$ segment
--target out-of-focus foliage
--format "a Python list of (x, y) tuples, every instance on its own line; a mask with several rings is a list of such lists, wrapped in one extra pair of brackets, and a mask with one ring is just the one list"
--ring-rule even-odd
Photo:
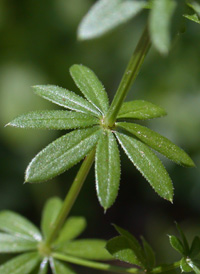
[[(55, 131), (52, 136), (50, 131), (40, 131), (3, 128), (3, 126), (18, 115), (34, 110), (52, 108), (52, 105), (32, 94), (30, 86), (38, 84), (52, 84), (67, 87), (71, 90), (78, 92), (68, 74), (69, 67), (75, 63), (81, 63), (93, 69), (104, 83), (111, 100), (131, 54), (147, 19), (147, 12), (145, 12), (117, 30), (98, 40), (86, 42), (77, 42), (76, 37), (77, 26), (89, 8), (96, 1), (88, 0), (52, 0), (46, 1), (32, 0), (12, 1), (1, 0), (0, 5), (0, 124), (0, 149), (1, 153), (0, 176), (0, 209), (7, 208), (23, 213), (35, 222), (39, 224), (39, 213), (47, 197), (66, 193), (76, 172), (73, 170), (57, 179), (57, 185), (53, 180), (51, 184), (31, 185), (23, 185), (24, 170), (34, 154), (58, 136)], [(146, 100), (159, 105), (167, 110), (168, 116), (157, 121), (148, 122), (150, 127), (168, 138), (188, 152), (196, 164), (197, 169), (185, 169), (167, 161), (165, 165), (173, 180), (175, 188), (174, 205), (170, 206), (155, 195), (151, 188), (147, 189), (143, 178), (135, 170), (121, 150), (123, 169), (120, 194), (113, 208), (104, 215), (97, 201), (93, 182), (95, 176), (91, 173), (73, 210), (72, 215), (86, 215), (89, 224), (87, 233), (91, 236), (109, 238), (113, 237), (113, 228), (109, 225), (112, 222), (126, 228), (136, 236), (143, 234), (147, 240), (154, 243), (154, 250), (160, 250), (157, 260), (161, 262), (164, 256), (166, 261), (177, 255), (171, 252), (167, 237), (162, 236), (169, 232), (174, 220), (179, 222), (187, 235), (191, 235), (189, 239), (199, 232), (200, 188), (199, 180), (200, 176), (200, 145), (199, 141), (200, 129), (200, 67), (199, 63), (200, 47), (199, 25), (187, 20), (187, 31), (179, 36), (174, 43), (170, 53), (166, 58), (161, 57), (154, 49), (150, 50), (149, 54), (137, 79), (134, 86), (128, 96), (127, 100)]]

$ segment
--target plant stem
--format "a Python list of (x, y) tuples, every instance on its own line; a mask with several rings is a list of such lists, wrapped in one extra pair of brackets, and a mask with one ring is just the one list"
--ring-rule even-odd
[(172, 264), (166, 265), (161, 266), (163, 265), (154, 268), (153, 270), (148, 273), (152, 273), (151, 274), (161, 273), (175, 269), (180, 267), (180, 261), (176, 262)]
[(176, 262), (172, 264), (167, 265), (159, 266), (155, 268), (149, 272), (148, 271), (139, 269), (135, 267), (136, 268), (128, 268), (110, 265), (110, 264), (93, 261), (91, 261), (79, 258), (64, 254), (57, 253), (53, 253), (52, 256), (57, 259), (71, 263), (79, 265), (86, 267), (100, 270), (114, 273), (128, 273), (143, 274), (147, 273), (151, 274), (156, 273), (161, 273), (175, 269), (179, 267), (180, 267), (180, 261)]
[(59, 214), (54, 224), (53, 224), (51, 232), (47, 238), (45, 242), (46, 245), (50, 245), (57, 235), (59, 231), (70, 211), (79, 193), (86, 178), (93, 163), (95, 154), (95, 149), (93, 149), (86, 157), (83, 162), (79, 170), (65, 199), (63, 205)]
[(144, 271), (141, 270), (136, 268), (127, 268), (116, 266), (111, 265), (109, 264), (93, 261), (91, 261), (75, 257), (58, 253), (53, 253), (52, 256), (57, 259), (71, 263), (83, 266), (90, 268), (96, 269), (109, 272), (116, 273), (131, 273), (140, 274), (144, 274)]
[(144, 59), (147, 54), (151, 44), (147, 26), (146, 26), (141, 37), (131, 58), (126, 69), (114, 98), (106, 116), (104, 120), (105, 124), (111, 127), (113, 126), (116, 120), (117, 115), (130, 88), (133, 83), (139, 72), (140, 68), (144, 61)]

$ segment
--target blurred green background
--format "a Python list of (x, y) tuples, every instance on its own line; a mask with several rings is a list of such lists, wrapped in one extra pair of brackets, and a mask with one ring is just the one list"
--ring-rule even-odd
[[(69, 75), (69, 68), (73, 63), (83, 64), (93, 69), (104, 84), (111, 100), (117, 87), (130, 56), (138, 40), (147, 19), (147, 12), (109, 34), (97, 40), (84, 42), (77, 41), (76, 32), (80, 20), (95, 1), (89, 0), (23, 0), (19, 1), (11, 0), (0, 0), (0, 7), (0, 148), (1, 152), (0, 169), (0, 209), (9, 209), (21, 213), (39, 226), (41, 210), (47, 198), (57, 195), (64, 198), (78, 169), (78, 165), (59, 177), (44, 184), (24, 184), (24, 170), (33, 156), (51, 141), (65, 132), (54, 131), (24, 130), (4, 127), (4, 125), (18, 115), (31, 110), (46, 109), (56, 109), (56, 106), (33, 94), (31, 87), (36, 84), (54, 84), (79, 92)], [(148, 100), (165, 108), (168, 113), (167, 117), (143, 123), (167, 137), (187, 151), (196, 163), (196, 168), (188, 169), (178, 166), (165, 159), (162, 159), (174, 182), (175, 193), (173, 205), (157, 196), (148, 184), (127, 159), (122, 150), (122, 175), (119, 195), (113, 207), (105, 214), (98, 202), (95, 191), (94, 171), (92, 170), (72, 211), (71, 215), (82, 215), (86, 217), (88, 222), (88, 228), (83, 237), (95, 237), (108, 239), (117, 235), (110, 223), (115, 223), (127, 229), (136, 236), (144, 235), (157, 251), (158, 262), (169, 262), (177, 258), (168, 243), (167, 234), (174, 233), (175, 229), (174, 221), (178, 221), (190, 239), (195, 234), (200, 234), (200, 137), (200, 42), (200, 25), (187, 21), (187, 32), (178, 37), (174, 44), (168, 57), (162, 57), (152, 48), (135, 83), (128, 96), (127, 100), (141, 99)], [(94, 271), (80, 269), (80, 273), (94, 273)]]

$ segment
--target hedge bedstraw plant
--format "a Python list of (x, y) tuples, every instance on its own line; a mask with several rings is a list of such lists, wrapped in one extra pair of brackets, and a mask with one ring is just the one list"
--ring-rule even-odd
[[(151, 1), (117, 0), (99, 0), (91, 9), (80, 24), (78, 31), (79, 39), (90, 39), (100, 36), (132, 18), (144, 9), (149, 9), (149, 20), (125, 71), (114, 98), (110, 106), (107, 94), (102, 84), (92, 70), (82, 65), (73, 65), (70, 69), (70, 73), (76, 85), (80, 90), (85, 98), (79, 96), (73, 92), (57, 86), (47, 85), (33, 87), (34, 92), (43, 98), (63, 107), (68, 110), (36, 111), (21, 115), (10, 122), (8, 126), (26, 128), (67, 130), (71, 131), (54, 141), (35, 156), (26, 169), (25, 182), (34, 183), (46, 181), (64, 172), (82, 160), (84, 160), (64, 201), (56, 197), (50, 199), (46, 204), (43, 211), (41, 221), (41, 231), (25, 218), (15, 213), (4, 210), (0, 214), (0, 253), (23, 253), (0, 266), (0, 274), (27, 274), (31, 273), (44, 274), (49, 273), (48, 264), (53, 274), (76, 273), (68, 263), (76, 264), (113, 273), (164, 273), (180, 267), (182, 272), (191, 272), (200, 273), (198, 257), (200, 250), (200, 239), (196, 236), (190, 248), (183, 232), (177, 224), (181, 240), (175, 236), (169, 236), (170, 243), (174, 249), (180, 253), (183, 258), (179, 261), (168, 265), (156, 266), (154, 251), (144, 238), (141, 239), (142, 244), (128, 232), (118, 226), (114, 226), (120, 235), (107, 242), (97, 239), (88, 239), (74, 240), (85, 229), (86, 223), (84, 217), (68, 217), (70, 211), (95, 160), (95, 169), (96, 189), (99, 202), (105, 211), (114, 204), (118, 193), (120, 178), (120, 158), (118, 145), (120, 145), (129, 159), (161, 197), (171, 202), (173, 201), (173, 187), (172, 182), (161, 161), (152, 150), (157, 151), (176, 163), (188, 167), (194, 166), (192, 159), (180, 148), (161, 135), (135, 122), (135, 121), (156, 118), (166, 115), (165, 109), (144, 100), (124, 102), (125, 98), (137, 75), (152, 43), (161, 54), (166, 55), (170, 48), (171, 38), (181, 30), (184, 18), (200, 23), (200, 4), (196, 1), (155, 0)], [(132, 267), (121, 267), (108, 263), (95, 261), (112, 260), (117, 259), (132, 264)], [(170, 28), (175, 17), (177, 23), (174, 28)]]

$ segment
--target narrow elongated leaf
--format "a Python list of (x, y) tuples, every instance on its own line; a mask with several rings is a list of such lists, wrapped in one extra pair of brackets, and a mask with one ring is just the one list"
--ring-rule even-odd
[(193, 259), (194, 258), (200, 253), (200, 238), (197, 236), (196, 236), (193, 241), (191, 247), (189, 256)]
[(57, 110), (53, 111), (52, 110), (48, 111), (36, 111), (21, 115), (6, 125), (9, 126), (24, 128), (45, 129), (60, 129), (58, 130), (67, 129), (82, 128), (94, 125), (95, 124), (99, 124), (99, 119), (93, 116), (77, 112), (65, 111)]
[(34, 252), (35, 253), (28, 253), (15, 257), (15, 258), (8, 261), (2, 265), (0, 267), (0, 274), (29, 274), (39, 263), (40, 258), (39, 257), (38, 253)]
[(144, 255), (144, 253), (140, 244), (138, 241), (131, 233), (124, 229), (116, 225), (114, 225), (115, 228), (120, 234), (122, 236), (128, 240), (131, 247), (134, 252), (137, 259), (142, 265), (146, 267), (146, 261)]
[(146, 5), (146, 1), (138, 0), (108, 0), (110, 1), (104, 0), (99, 0), (96, 4), (92, 6), (92, 7), (83, 19), (79, 27), (78, 32), (78, 38), (83, 40), (98, 37), (109, 31), (113, 29), (137, 15)]
[(47, 274), (48, 268), (48, 258), (44, 258), (40, 265), (39, 270), (37, 274)]
[(161, 135), (152, 130), (140, 125), (132, 123), (117, 123), (117, 127), (118, 126), (124, 129), (133, 134), (143, 142), (149, 146), (167, 157), (178, 164), (185, 166), (190, 167), (194, 166), (194, 163), (187, 153), (186, 153), (180, 148), (174, 144), (169, 140)]
[(14, 253), (26, 251), (29, 251), (37, 249), (38, 242), (34, 241), (24, 240), (26, 239), (21, 238), (11, 235), (3, 233), (0, 233), (0, 253)]
[[(200, 17), (200, 3), (199, 3), (195, 1), (186, 1), (186, 3), (191, 9), (197, 13), (197, 15), (199, 15)], [(191, 10), (188, 9), (188, 12), (189, 10), (191, 14)]]
[(98, 117), (102, 114), (89, 102), (80, 96), (71, 91), (69, 91), (63, 88), (57, 86), (49, 85), (39, 85), (33, 87), (34, 92), (45, 99), (50, 101), (60, 106), (62, 106), (68, 109), (75, 110), (75, 111), (84, 113), (94, 115)]
[(77, 257), (80, 257), (85, 259), (94, 260), (108, 260), (113, 259), (105, 248), (106, 244), (106, 241), (97, 239), (80, 239), (82, 240), (78, 240), (70, 242), (63, 243), (58, 249), (58, 250), (70, 255)]
[(186, 14), (182, 15), (189, 20), (194, 22), (200, 24), (200, 20), (197, 14), (191, 14), (193, 15)]
[(50, 259), (50, 263), (53, 274), (76, 274), (76, 273), (70, 266), (65, 263), (63, 263), (55, 259), (51, 258)]
[(118, 147), (113, 133), (109, 131), (105, 131), (99, 140), (96, 151), (95, 167), (96, 185), (97, 195), (100, 203), (104, 208), (105, 210), (109, 208), (114, 202), (117, 196), (119, 187), (120, 175), (120, 159)]
[(162, 108), (149, 102), (141, 100), (134, 100), (136, 101), (124, 102), (122, 106), (117, 117), (119, 119), (127, 118), (134, 119), (144, 120), (145, 119), (150, 119), (164, 116), (166, 115), (166, 111)]
[(200, 15), (200, 3), (198, 3), (195, 1), (193, 2), (192, 3), (192, 7), (194, 10), (198, 15), (199, 17)]
[(154, 268), (156, 263), (155, 254), (152, 248), (148, 242), (143, 238), (145, 237), (141, 237), (143, 245), (145, 257), (146, 258), (147, 268), (150, 269)]
[(24, 239), (26, 239), (32, 241), (40, 241), (42, 238), (40, 232), (30, 221), (18, 214), (7, 210), (0, 212), (0, 230), (1, 230), (14, 236), (17, 237)]
[(184, 249), (186, 253), (186, 255), (189, 255), (189, 245), (186, 237), (183, 231), (179, 225), (180, 224), (176, 223), (176, 226), (179, 233), (181, 237), (182, 243), (184, 247)]
[(161, 0), (163, 1), (157, 0), (153, 0), (152, 9), (150, 15), (150, 25), (149, 23), (150, 29), (150, 33), (151, 39), (153, 44), (159, 52), (163, 54), (167, 54), (170, 48), (171, 41), (170, 32), (171, 23), (171, 19), (176, 7), (176, 2), (173, 0)]
[(121, 133), (115, 132), (119, 142), (124, 150), (128, 157), (139, 171), (140, 171), (157, 193), (163, 198), (168, 200), (172, 202), (173, 198), (173, 186), (170, 178), (162, 163), (158, 158), (146, 145), (139, 141), (133, 138)]
[(57, 197), (56, 197), (49, 199), (45, 205), (44, 209), (43, 210), (41, 224), (42, 231), (45, 238), (48, 236), (52, 229), (52, 225), (53, 225), (59, 213), (63, 203), (61, 199)]
[(40, 182), (45, 181), (52, 178), (65, 171), (71, 167), (79, 162), (96, 144), (101, 133), (98, 126), (86, 129), (79, 130), (75, 130), (59, 138), (50, 144), (38, 154), (36, 156), (31, 162), (27, 168), (25, 178), (26, 182)]
[(108, 241), (106, 248), (111, 255), (116, 259), (122, 261), (132, 264), (137, 265), (144, 268), (143, 264), (140, 261), (132, 248), (130, 241), (126, 238), (122, 236), (118, 236)]
[(169, 235), (169, 238), (171, 246), (177, 251), (181, 254), (184, 255), (186, 255), (186, 252), (183, 245), (179, 239), (175, 236), (171, 235)]
[(109, 103), (107, 94), (104, 87), (93, 71), (86, 67), (82, 65), (74, 65), (70, 68), (70, 72), (73, 79), (75, 83), (87, 99), (90, 102), (103, 114), (104, 114), (108, 111)]
[(118, 233), (122, 236), (126, 238), (130, 241), (133, 242), (137, 249), (140, 249), (140, 251), (142, 250), (140, 245), (137, 239), (128, 231), (114, 224), (114, 226)]
[(65, 242), (73, 239), (79, 236), (85, 229), (87, 224), (85, 219), (84, 217), (80, 217), (76, 216), (77, 217), (69, 217), (65, 223), (59, 234), (58, 239), (57, 237), (56, 244), (66, 241)]

